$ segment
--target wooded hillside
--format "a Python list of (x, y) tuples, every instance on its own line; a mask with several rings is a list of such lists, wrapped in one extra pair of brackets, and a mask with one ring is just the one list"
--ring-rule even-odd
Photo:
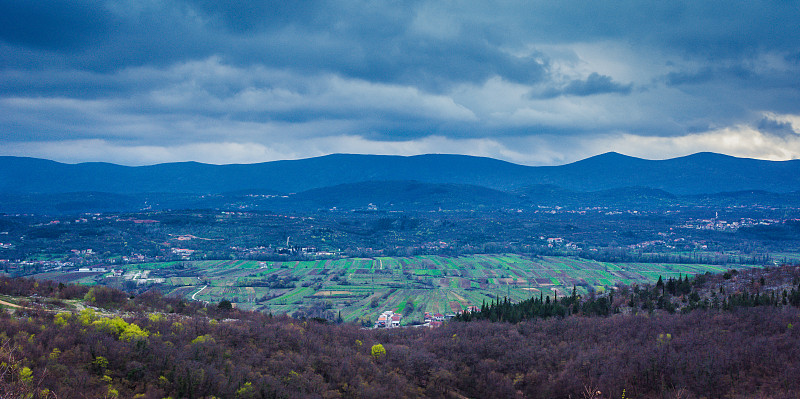
[(173, 398), (393, 397), (584, 398), (588, 389), (601, 398), (720, 397), (745, 398), (795, 398), (800, 394), (800, 310), (793, 306), (732, 307), (727, 310), (697, 310), (673, 314), (660, 311), (605, 317), (571, 316), (529, 320), (517, 323), (451, 322), (438, 329), (365, 330), (356, 326), (295, 319), (185, 302), (149, 293), (130, 299), (122, 292), (102, 287), (88, 288), (23, 279), (1, 279), (0, 293), (10, 298), (30, 298), (18, 308), (0, 313), (0, 354), (2, 360), (0, 396), (52, 398), (112, 397)]

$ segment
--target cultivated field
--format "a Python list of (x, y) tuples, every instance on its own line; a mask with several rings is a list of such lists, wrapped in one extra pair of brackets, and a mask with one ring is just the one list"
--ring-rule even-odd
[(718, 273), (740, 265), (723, 266), (698, 264), (608, 263), (568, 257), (548, 257), (534, 258), (506, 253), (502, 255), (475, 255), (456, 257), (431, 256), (358, 258), (331, 260), (280, 262), (238, 261), (205, 261), (140, 264), (120, 266), (124, 275), (64, 273), (60, 279), (90, 284), (99, 282), (112, 283), (160, 285), (169, 295), (215, 303), (225, 299), (232, 301), (236, 307), (279, 313), (292, 313), (301, 309), (339, 315), (345, 320), (374, 320), (382, 311), (391, 310), (405, 315), (403, 325), (420, 321), (424, 312), (448, 314), (497, 298), (509, 297), (513, 302), (535, 296), (569, 295), (575, 286), (578, 293), (584, 295), (591, 291), (600, 292), (608, 290), (619, 284), (652, 283), (658, 279), (709, 272)]

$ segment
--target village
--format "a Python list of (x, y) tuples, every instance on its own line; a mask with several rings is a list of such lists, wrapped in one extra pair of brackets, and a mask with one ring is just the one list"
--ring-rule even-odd
[[(381, 313), (378, 318), (373, 327), (375, 329), (380, 329), (385, 328), (387, 329), (405, 327), (418, 327), (437, 328), (442, 326), (444, 322), (451, 319), (462, 312), (447, 314), (424, 312), (423, 316), (422, 323), (417, 322), (413, 322), (406, 324), (401, 324), (404, 315), (389, 310)], [(469, 312), (479, 312), (480, 310), (477, 306), (471, 305), (464, 311)]]

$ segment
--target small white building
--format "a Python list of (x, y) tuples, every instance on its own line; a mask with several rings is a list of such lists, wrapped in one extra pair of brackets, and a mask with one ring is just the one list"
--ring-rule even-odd
[(403, 316), (392, 311), (384, 311), (378, 318), (375, 327), (378, 328), (395, 328), (399, 327)]

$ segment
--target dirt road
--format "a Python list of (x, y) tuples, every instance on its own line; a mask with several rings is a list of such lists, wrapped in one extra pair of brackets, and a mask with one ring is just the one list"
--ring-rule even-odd
[(1, 300), (0, 301), (0, 305), (9, 306), (9, 307), (18, 308), (23, 308), (22, 306), (8, 302)]

